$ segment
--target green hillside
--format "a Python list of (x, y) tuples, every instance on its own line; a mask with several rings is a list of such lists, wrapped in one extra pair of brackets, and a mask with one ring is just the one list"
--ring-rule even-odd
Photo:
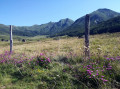
[(111, 33), (116, 32), (120, 32), (120, 16), (113, 18), (109, 20), (102, 22), (91, 29), (90, 34), (96, 34), (107, 33), (107, 32)]
[(0, 34), (5, 35), (9, 34), (9, 31), (8, 30), (9, 28), (10, 27), (2, 24), (0, 24)]

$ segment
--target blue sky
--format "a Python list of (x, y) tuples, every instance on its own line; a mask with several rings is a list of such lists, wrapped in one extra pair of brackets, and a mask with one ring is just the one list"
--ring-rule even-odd
[(100, 8), (106, 8), (111, 9), (117, 12), (120, 12), (120, 0), (0, 0), (0, 23), (3, 24), (8, 25), (25, 26), (32, 26), (30, 25), (38, 24), (38, 25), (50, 22), (50, 21), (55, 22), (59, 21), (61, 19), (69, 18), (73, 20), (75, 20), (86, 14), (90, 13)]

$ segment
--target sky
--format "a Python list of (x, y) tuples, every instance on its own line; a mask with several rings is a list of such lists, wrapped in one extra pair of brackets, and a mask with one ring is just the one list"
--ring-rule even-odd
[(113, 10), (117, 12), (120, 12), (120, 0), (0, 0), (0, 24), (10, 25), (21, 26), (31, 26), (37, 24), (39, 24), (38, 25), (47, 23), (51, 21), (52, 22), (56, 22), (60, 20), (61, 19), (69, 18), (75, 21), (76, 20), (81, 17), (94, 11), (98, 9), (105, 8), (107, 8)]

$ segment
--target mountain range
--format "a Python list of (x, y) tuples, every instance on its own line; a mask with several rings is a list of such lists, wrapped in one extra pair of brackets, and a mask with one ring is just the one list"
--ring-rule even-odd
[[(74, 23), (74, 21), (70, 19), (66, 18), (67, 19), (61, 19), (60, 21), (56, 22), (51, 22), (44, 24), (39, 25), (27, 26), (12, 26), (13, 28), (13, 35), (24, 36), (30, 36), (45, 35), (56, 34), (57, 33), (68, 27), (73, 23)], [(0, 34), (4, 35), (8, 35), (9, 33), (9, 26), (1, 24), (0, 25)]]
[[(24, 36), (33, 36), (42, 35), (57, 36), (61, 36), (65, 35), (72, 36), (81, 36), (85, 33), (84, 32), (85, 16), (81, 17), (75, 21), (72, 20), (68, 18), (64, 19), (59, 20), (61, 21), (55, 22), (50, 22), (45, 24), (29, 26), (13, 26), (13, 35)], [(105, 27), (107, 27), (102, 25), (106, 25), (107, 22), (107, 21), (111, 22), (111, 20), (113, 21), (112, 24), (117, 24), (115, 19), (117, 18), (118, 19), (120, 15), (120, 13), (113, 11), (109, 9), (99, 9), (89, 14), (90, 16), (91, 30), (91, 34), (99, 33), (103, 33), (98, 31), (100, 30), (102, 31), (105, 32), (106, 28)], [(9, 33), (9, 26), (1, 24), (0, 25), (0, 34), (4, 35), (8, 35)], [(104, 26), (104, 30), (102, 30), (100, 29), (103, 29), (102, 26), (103, 28)], [(115, 27), (117, 25), (114, 25), (114, 29)], [(110, 23), (107, 24), (108, 26)], [(108, 29), (107, 31), (109, 31)]]

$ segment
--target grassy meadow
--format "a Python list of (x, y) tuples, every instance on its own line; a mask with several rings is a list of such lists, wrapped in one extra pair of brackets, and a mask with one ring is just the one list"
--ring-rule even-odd
[[(83, 55), (84, 49), (84, 38), (70, 37), (60, 37), (56, 38), (34, 37), (32, 38), (28, 37), (26, 38), (18, 38), (21, 39), (26, 39), (26, 42), (18, 41), (18, 39), (14, 38), (13, 47), (13, 51), (17, 53), (23, 53), (32, 55), (36, 55), (42, 52), (42, 53), (44, 52), (51, 53), (55, 53), (56, 55), (65, 54), (71, 52), (77, 55)], [(115, 33), (111, 34), (107, 34), (95, 35), (90, 36), (90, 50), (92, 55), (96, 54), (100, 52), (100, 55), (109, 55), (114, 56), (114, 55), (116, 56), (120, 54), (120, 44), (119, 46), (120, 41), (120, 37), (119, 35), (120, 33)], [(6, 51), (9, 51), (9, 42), (2, 42), (1, 40), (0, 45), (0, 53), (2, 53)]]
[[(84, 62), (84, 48), (85, 50), (84, 42), (84, 38), (71, 37), (63, 36), (65, 37), (47, 38), (45, 36), (41, 37), (36, 37), (30, 38), (26, 37), (24, 38), (18, 37), (14, 37), (13, 46), (13, 53), (11, 54), (7, 51), (9, 51), (9, 42), (1, 41), (0, 42), (0, 89), (82, 89), (80, 88), (87, 89), (119, 89), (120, 87), (120, 64), (119, 66), (120, 58), (120, 33), (109, 33), (105, 34), (95, 35), (90, 36), (90, 51), (91, 55), (90, 59), (87, 60), (89, 61)], [(21, 42), (20, 40), (22, 39), (26, 39), (26, 42)]]

